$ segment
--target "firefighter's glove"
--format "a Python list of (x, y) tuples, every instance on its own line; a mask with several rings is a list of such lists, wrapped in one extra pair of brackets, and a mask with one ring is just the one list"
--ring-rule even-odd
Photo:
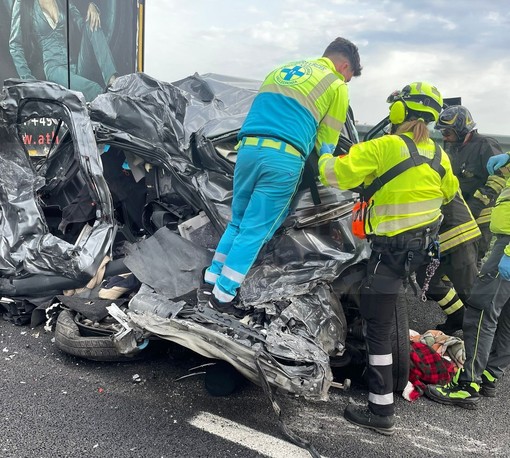
[(504, 280), (509, 281), (510, 281), (510, 256), (504, 254), (499, 263), (498, 268), (500, 274)]
[(504, 154), (499, 154), (495, 156), (490, 157), (487, 163), (487, 169), (490, 175), (492, 175), (500, 168), (506, 165), (507, 163), (510, 159), (510, 157), (508, 153), (502, 153)]
[(322, 143), (319, 153), (319, 157), (320, 157), (324, 154), (333, 154), (336, 148), (334, 144), (332, 144)]

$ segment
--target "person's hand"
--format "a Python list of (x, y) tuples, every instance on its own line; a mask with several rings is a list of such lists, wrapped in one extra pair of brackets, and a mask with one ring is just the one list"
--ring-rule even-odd
[(506, 165), (506, 164), (510, 159), (510, 157), (508, 153), (502, 153), (504, 154), (499, 154), (495, 156), (490, 157), (487, 163), (487, 169), (490, 175), (492, 175), (500, 168)]
[(323, 155), (324, 154), (333, 154), (333, 153), (335, 150), (336, 146), (333, 144), (322, 143), (321, 146), (319, 153), (319, 157)]
[(499, 263), (498, 268), (500, 274), (504, 280), (509, 281), (510, 281), (510, 256), (504, 254)]
[(88, 7), (87, 12), (86, 20), (89, 24), (90, 31), (93, 32), (100, 28), (101, 28), (101, 26), (100, 13), (98, 8), (95, 4), (91, 2)]
[(334, 158), (333, 153), (336, 147), (334, 144), (322, 143), (319, 153), (318, 151), (319, 161), (318, 159), (319, 178), (320, 182), (325, 186), (330, 186), (327, 180), (325, 173), (325, 167), (329, 160)]

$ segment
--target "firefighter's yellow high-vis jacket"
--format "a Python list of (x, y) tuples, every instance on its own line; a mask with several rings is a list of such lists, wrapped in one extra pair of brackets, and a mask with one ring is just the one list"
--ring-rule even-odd
[[(441, 217), (441, 206), (452, 200), (459, 188), (458, 179), (453, 175), (448, 155), (441, 149), (441, 165), (445, 171), (443, 178), (427, 164), (422, 164), (406, 170), (387, 183), (373, 195), (369, 202), (365, 228), (367, 234), (391, 236), (434, 222)], [(319, 160), (320, 177), (323, 184), (343, 189), (352, 189), (362, 185), (368, 186), (377, 178), (410, 156), (409, 151), (404, 141), (398, 135), (386, 135), (376, 139), (353, 145), (347, 155), (340, 157), (334, 157), (330, 154), (323, 154)], [(430, 159), (434, 157), (435, 143), (431, 140), (417, 144), (418, 153)], [(414, 139), (412, 133), (407, 133), (408, 138)]]
[[(289, 63), (275, 70), (268, 75), (260, 88), (247, 117), (238, 135), (239, 140), (247, 136), (264, 136), (283, 141), (295, 147), (306, 158), (315, 146), (318, 152), (323, 144), (336, 145), (347, 116), (349, 103), (348, 88), (343, 75), (336, 71), (335, 66), (329, 58), (324, 57), (314, 60)], [(273, 109), (277, 106), (278, 110)]]
[(463, 197), (461, 190), (459, 189), (455, 196), (450, 202), (443, 206), (441, 210), (444, 216), (439, 230), (440, 252), (443, 255), (456, 249), (466, 242), (474, 241), (481, 236), (481, 231), (468, 205)]
[[(505, 187), (499, 196), (493, 209), (491, 217), (490, 228), (491, 232), (494, 234), (510, 235), (510, 177), (506, 182)], [(510, 243), (505, 249), (505, 254), (510, 256)]]

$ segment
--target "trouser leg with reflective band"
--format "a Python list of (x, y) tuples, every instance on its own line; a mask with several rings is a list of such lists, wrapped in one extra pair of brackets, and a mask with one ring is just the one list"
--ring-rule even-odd
[(496, 378), (500, 379), (505, 373), (505, 371), (510, 365), (510, 300), (507, 300), (498, 319), (498, 326), (495, 334), (491, 351), (486, 367)]
[(255, 260), (261, 248), (273, 235), (287, 216), (290, 204), (301, 178), (304, 162), (302, 158), (282, 151), (256, 146), (244, 146), (239, 149), (234, 175), (234, 184), (232, 208), (232, 220), (228, 225), (218, 245), (213, 262), (206, 275), (206, 282), (215, 283), (213, 293), (220, 302), (229, 302), (234, 298), (238, 289)]
[(398, 294), (381, 294), (369, 286), (365, 286), (362, 291), (360, 310), (365, 322), (365, 336), (368, 353), (368, 365), (369, 407), (373, 413), (380, 415), (387, 416), (394, 414), (391, 332)]
[[(466, 360), (464, 364), (464, 370), (458, 379), (462, 381), (471, 381), (480, 383), (483, 370), (487, 368), (491, 348), (497, 348), (499, 364), (504, 364), (510, 362), (510, 312), (502, 313), (503, 309), (509, 307), (510, 291), (510, 281), (503, 280), (501, 276), (496, 276), (498, 272), (498, 265), (503, 255), (505, 246), (510, 242), (510, 236), (498, 236), (492, 250), (491, 254), (483, 266), (479, 276), (474, 283), (471, 296), (466, 305), (463, 330), (466, 353)], [(492, 281), (487, 281), (487, 273), (497, 278)], [(497, 328), (497, 340), (494, 340)]]
[(367, 266), (367, 276), (363, 284), (361, 295), (360, 311), (365, 323), (365, 336), (368, 349), (368, 365), (369, 409), (376, 414), (386, 416), (394, 414), (393, 391), (392, 344), (391, 335), (394, 323), (394, 316), (398, 295), (404, 276), (414, 272), (424, 261), (426, 254), (424, 249), (412, 250), (405, 249), (399, 250), (391, 249), (373, 242), (371, 256)]
[[(430, 282), (426, 297), (437, 302), (446, 315), (450, 315), (460, 310), (463, 306), (469, 296), (473, 284), (478, 273), (477, 264), (477, 242), (472, 242), (463, 245), (453, 252), (449, 252), (441, 257), (441, 262)], [(417, 279), (420, 286), (423, 286), (423, 281), (425, 277), (426, 265), (422, 265), (417, 272)], [(454, 288), (444, 282), (441, 278), (446, 274), (454, 287)]]

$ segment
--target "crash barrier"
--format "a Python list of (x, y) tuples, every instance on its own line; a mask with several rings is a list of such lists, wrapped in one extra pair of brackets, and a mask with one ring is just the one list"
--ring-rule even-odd
[[(503, 151), (510, 151), (510, 135), (493, 134), (480, 132), (482, 135), (486, 135), (491, 137), (498, 141)], [(374, 126), (365, 124), (356, 124), (356, 129), (358, 132), (360, 139), (364, 138), (365, 134), (369, 132)], [(442, 141), (442, 137), (439, 131), (432, 131), (431, 134), (432, 139), (439, 142), (441, 145)]]

